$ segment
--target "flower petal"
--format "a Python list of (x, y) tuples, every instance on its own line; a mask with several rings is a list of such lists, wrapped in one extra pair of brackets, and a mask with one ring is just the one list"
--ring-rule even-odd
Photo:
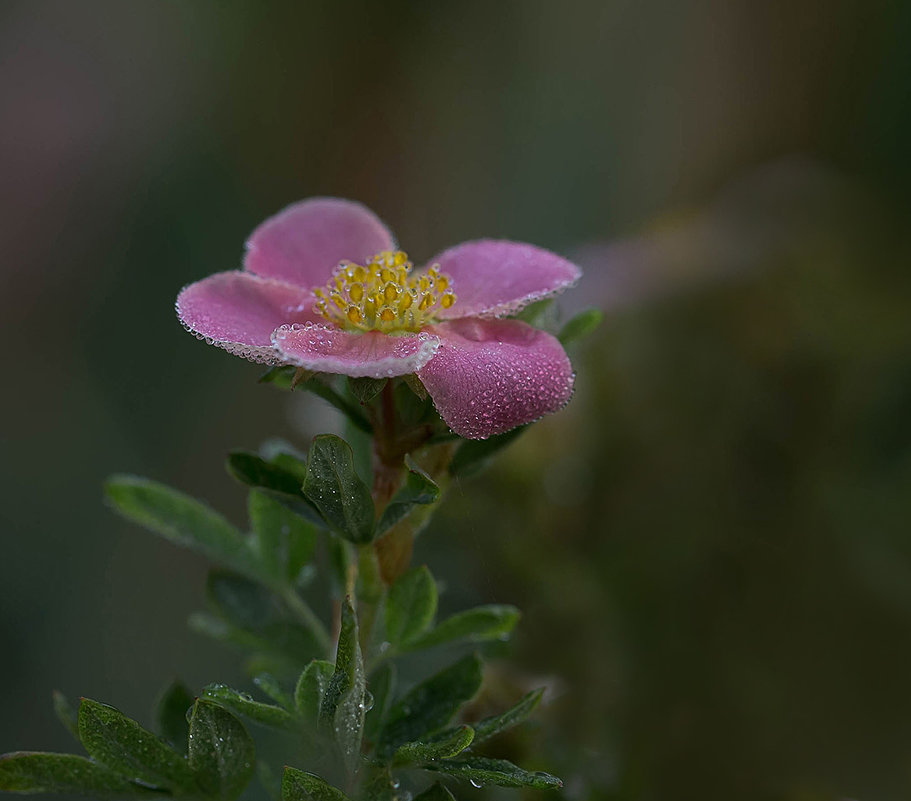
[(487, 320), (476, 318), (459, 320), (430, 327), (429, 331), (439, 336), (442, 342), (439, 352), (418, 373), (442, 418), (458, 434), (469, 439), (483, 439), (535, 420), (564, 406), (571, 397), (574, 377), (570, 362), (560, 343), (552, 336), (517, 320)]
[(265, 221), (256, 228), (246, 243), (247, 251), (244, 261), (245, 268), (254, 273), (309, 288), (323, 285), (328, 281), (332, 270), (340, 261), (351, 260), (361, 263), (378, 252), (395, 248), (394, 238), (379, 218), (370, 210), (357, 202), (334, 198), (314, 198), (293, 204)]
[(308, 291), (282, 282), (239, 271), (216, 273), (186, 287), (178, 295), (176, 306), (178, 317), (187, 329), (209, 343), (254, 361), (270, 364), (282, 362), (271, 341), (272, 332), (282, 324), (309, 322), (319, 318), (312, 311), (313, 297)]
[(425, 333), (397, 335), (384, 334), (376, 331), (361, 333), (351, 332), (323, 325), (283, 326), (274, 332), (272, 340), (284, 361), (315, 371), (341, 374), (356, 377), (385, 378), (413, 373), (429, 361), (440, 346), (439, 338)]
[(437, 316), (441, 319), (453, 319), (470, 316), (501, 316), (514, 313), (530, 303), (560, 292), (569, 287), (579, 279), (581, 272), (575, 265), (555, 254), (528, 244), (497, 240), (480, 240), (464, 243), (449, 249), (430, 260), (429, 264), (440, 264), (440, 271), (450, 276), (457, 301), (450, 309), (441, 310)]

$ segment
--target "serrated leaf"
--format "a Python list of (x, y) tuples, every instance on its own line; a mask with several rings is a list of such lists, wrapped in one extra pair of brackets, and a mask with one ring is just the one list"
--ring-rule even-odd
[(480, 689), (482, 678), (482, 664), (477, 655), (471, 654), (414, 687), (392, 707), (382, 733), (378, 750), (382, 755), (390, 756), (401, 744), (422, 740), (435, 733), (447, 725), (463, 703), (471, 699)]
[(348, 377), (348, 386), (352, 394), (362, 405), (368, 404), (381, 392), (388, 382), (388, 378), (377, 378), (363, 377), (354, 378)]
[(275, 498), (259, 490), (252, 490), (249, 495), (248, 510), (254, 537), (255, 550), (266, 573), (278, 584), (294, 584), (304, 566), (311, 561), (316, 547), (317, 535), (313, 525)]
[(207, 506), (189, 496), (154, 481), (132, 476), (114, 476), (105, 485), (106, 498), (120, 514), (178, 545), (192, 549), (221, 564), (246, 573), (251, 571), (252, 555), (242, 534), (223, 517)]
[(467, 748), (473, 742), (475, 735), (474, 729), (470, 726), (463, 725), (445, 737), (437, 738), (428, 742), (417, 741), (403, 744), (396, 751), (393, 758), (394, 764), (402, 765), (429, 762), (456, 756)]
[(211, 571), (207, 581), (207, 596), (214, 609), (234, 630), (244, 632), (247, 636), (246, 646), (280, 654), (300, 663), (306, 662), (322, 650), (322, 639), (324, 633), (304, 626), (301, 618), (291, 612), (284, 600), (257, 583), (238, 575), (222, 571)]
[(364, 725), (366, 684), (362, 657), (358, 640), (358, 629), (356, 615), (350, 602), (347, 598), (342, 607), (340, 632), (334, 672), (325, 691), (320, 710), (319, 722), (324, 731), (331, 731), (341, 754), (349, 770), (353, 770), (359, 758)]
[(194, 705), (195, 698), (181, 682), (175, 681), (165, 689), (157, 701), (155, 711), (155, 722), (158, 733), (166, 740), (181, 754), (186, 754), (188, 742), (189, 726), (187, 716), (190, 709)]
[(480, 642), (488, 640), (505, 638), (513, 629), (520, 619), (521, 613), (516, 607), (508, 605), (486, 605), (460, 612), (442, 621), (429, 631), (408, 644), (405, 650), (414, 650), (461, 641)]
[(489, 784), (506, 787), (531, 787), (537, 789), (556, 789), (563, 786), (562, 780), (542, 771), (527, 771), (506, 760), (477, 757), (461, 760), (442, 760), (422, 765), (423, 768), (471, 781), (475, 786)]
[(425, 565), (408, 571), (393, 583), (388, 592), (385, 605), (385, 615), (386, 637), (395, 646), (403, 646), (416, 639), (430, 627), (436, 613), (438, 597), (436, 584), (429, 570)]
[(210, 701), (199, 699), (194, 705), (190, 721), (189, 748), (189, 764), (196, 776), (199, 784), (208, 796), (231, 801), (241, 794), (254, 774), (256, 759), (254, 742), (241, 722), (224, 708)]
[(78, 721), (80, 740), (91, 757), (124, 776), (175, 791), (191, 791), (195, 786), (193, 774), (184, 758), (173, 750), (160, 738), (114, 708), (88, 699), (82, 699), (78, 715)]
[(565, 346), (572, 342), (579, 340), (588, 336), (596, 330), (603, 320), (603, 312), (595, 308), (589, 308), (578, 313), (564, 325), (557, 336), (560, 342)]
[(480, 743), (525, 721), (532, 712), (539, 704), (544, 692), (543, 688), (528, 693), (518, 702), (508, 710), (499, 715), (489, 717), (473, 724), (475, 731), (475, 744)]
[(161, 795), (154, 790), (136, 784), (98, 763), (78, 755), (19, 751), (0, 756), (0, 791), (28, 794), (43, 793), (61, 793), (99, 798), (116, 798)]
[(61, 722), (78, 741), (79, 739), (77, 713), (63, 694), (58, 691), (53, 691), (53, 704), (56, 715)]
[(302, 672), (298, 680), (295, 690), (295, 705), (299, 714), (309, 723), (316, 724), (318, 720), (322, 701), (330, 680), (335, 671), (335, 667), (332, 663), (322, 660), (312, 660)]
[(352, 448), (338, 436), (326, 434), (314, 438), (308, 458), (307, 474), (303, 486), (304, 493), (336, 533), (355, 543), (368, 543), (372, 538), (374, 527), (374, 507), (370, 490), (355, 472)]
[(286, 766), (283, 776), (282, 785), (282, 801), (348, 801), (348, 797), (340, 790), (333, 786), (317, 775)]
[(257, 701), (247, 694), (240, 692), (222, 684), (210, 684), (203, 691), (203, 697), (257, 723), (273, 728), (289, 730), (296, 728), (294, 717), (286, 710), (278, 706)]
[(523, 425), (501, 434), (493, 436), (483, 440), (467, 440), (461, 444), (449, 466), (449, 472), (451, 476), (465, 477), (476, 474), (481, 471), (498, 452), (510, 444), (527, 429), (529, 425)]
[(367, 686), (373, 697), (373, 706), (366, 711), (364, 737), (371, 742), (377, 739), (385, 721), (387, 712), (392, 702), (396, 680), (396, 668), (393, 662), (387, 661), (374, 671), (368, 679)]
[(414, 801), (456, 801), (451, 792), (444, 786), (438, 782), (427, 789), (415, 797)]
[(256, 454), (244, 451), (234, 451), (229, 454), (227, 462), (228, 472), (238, 481), (267, 495), (294, 513), (319, 526), (325, 526), (325, 522), (320, 514), (302, 492), (302, 480), (296, 471), (281, 463), (267, 461)]
[(439, 486), (406, 454), (405, 461), (408, 472), (405, 483), (396, 493), (384, 509), (376, 528), (377, 536), (386, 531), (408, 515), (415, 506), (432, 504), (439, 499), (441, 492)]

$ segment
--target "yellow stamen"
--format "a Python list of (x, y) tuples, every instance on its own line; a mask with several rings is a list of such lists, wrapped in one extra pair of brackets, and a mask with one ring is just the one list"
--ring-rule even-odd
[(403, 251), (387, 252), (376, 254), (365, 266), (345, 261), (339, 264), (325, 288), (314, 289), (316, 300), (313, 310), (327, 320), (345, 329), (364, 331), (377, 330), (387, 333), (399, 331), (417, 331), (433, 321), (438, 310), (451, 308), (456, 301), (456, 296), (452, 291), (450, 277), (440, 273), (436, 264), (423, 273), (412, 275), (413, 266)]

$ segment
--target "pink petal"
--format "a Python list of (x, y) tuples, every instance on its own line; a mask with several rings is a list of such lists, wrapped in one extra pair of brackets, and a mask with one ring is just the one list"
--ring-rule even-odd
[(574, 377), (570, 362), (560, 343), (552, 336), (517, 320), (486, 320), (475, 318), (444, 323), (427, 329), (440, 337), (442, 343), (437, 355), (417, 372), (442, 418), (458, 434), (469, 439), (483, 439), (535, 420), (564, 406), (571, 397)]
[(374, 331), (362, 333), (349, 332), (323, 325), (283, 326), (274, 332), (272, 341), (285, 361), (315, 371), (341, 374), (356, 377), (385, 378), (413, 373), (428, 362), (437, 350), (440, 343), (437, 337), (423, 333), (398, 335), (385, 334)]
[(457, 301), (450, 309), (441, 310), (437, 316), (442, 319), (453, 319), (470, 316), (501, 316), (514, 313), (530, 303), (560, 292), (573, 284), (580, 278), (581, 272), (575, 265), (551, 252), (527, 244), (498, 240), (481, 240), (464, 243), (449, 249), (430, 260), (429, 264), (440, 264), (440, 271), (450, 276)]
[(306, 290), (277, 281), (238, 271), (215, 274), (185, 287), (178, 296), (176, 304), (177, 313), (184, 326), (191, 332), (210, 343), (253, 361), (272, 364), (282, 362), (271, 342), (272, 332), (282, 324), (309, 322), (320, 318), (312, 312), (313, 298)]
[(259, 225), (251, 235), (246, 244), (245, 269), (260, 275), (275, 278), (307, 288), (324, 285), (328, 280), (332, 270), (340, 261), (349, 260), (361, 263), (378, 252), (395, 248), (394, 238), (378, 217), (363, 205), (349, 200), (330, 198), (314, 198), (293, 204)]

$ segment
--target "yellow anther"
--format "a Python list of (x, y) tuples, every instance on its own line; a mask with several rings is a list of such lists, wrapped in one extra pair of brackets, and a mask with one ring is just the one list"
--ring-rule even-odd
[(439, 272), (439, 266), (435, 265), (423, 273), (412, 275), (412, 265), (403, 251), (385, 251), (377, 254), (364, 265), (347, 262), (340, 263), (325, 288), (314, 289), (315, 302), (314, 311), (329, 321), (343, 328), (364, 331), (378, 330), (387, 333), (402, 331), (418, 331), (434, 319), (435, 311), (440, 308), (449, 309), (457, 300), (451, 289), (451, 279)]

